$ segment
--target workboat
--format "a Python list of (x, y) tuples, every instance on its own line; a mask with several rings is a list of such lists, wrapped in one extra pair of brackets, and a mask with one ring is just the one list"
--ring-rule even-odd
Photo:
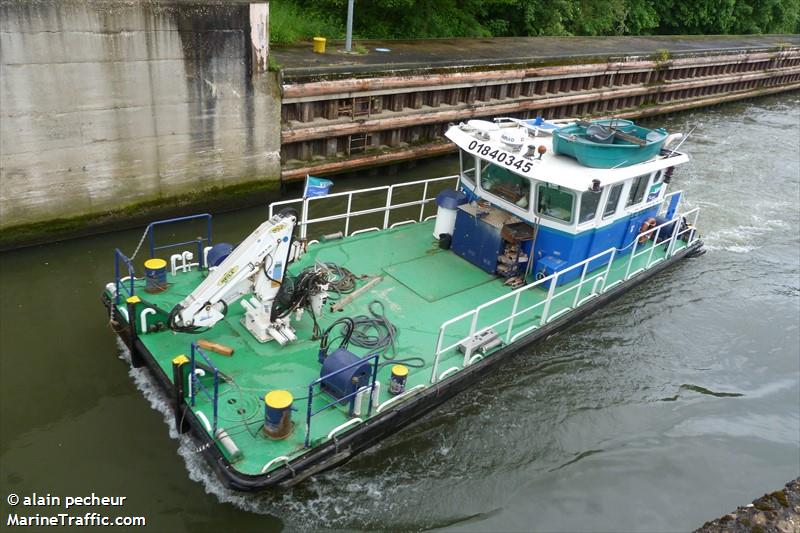
[[(526, 345), (540, 341), (664, 271), (679, 260), (703, 253), (696, 225), (699, 209), (682, 210), (682, 191), (668, 191), (674, 168), (689, 161), (672, 139), (648, 160), (611, 169), (590, 168), (553, 150), (555, 126), (533, 127), (515, 119), (454, 124), (445, 134), (460, 150), (460, 174), (345, 192), (328, 193), (272, 203), (263, 223), (237, 244), (212, 242), (212, 216), (205, 214), (154, 222), (147, 226), (135, 253), (115, 252), (115, 276), (102, 293), (114, 329), (129, 348), (133, 367), (148, 367), (172, 407), (177, 430), (196, 439), (209, 464), (228, 487), (243, 491), (287, 487), (343, 462), (408, 425), (460, 391), (479, 386), (486, 373)], [(192, 228), (196, 238), (179, 237), (186, 224)]]

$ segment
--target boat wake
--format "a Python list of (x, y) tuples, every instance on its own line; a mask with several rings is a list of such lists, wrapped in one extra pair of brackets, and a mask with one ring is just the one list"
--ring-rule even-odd
[(709, 251), (725, 251), (740, 254), (746, 254), (758, 249), (767, 241), (763, 238), (767, 234), (787, 229), (790, 225), (783, 221), (775, 219), (762, 219), (753, 216), (754, 225), (739, 225), (733, 228), (724, 229), (713, 231), (703, 236), (705, 248)]
[[(367, 463), (357, 470), (344, 468), (312, 477), (299, 486), (280, 493), (245, 494), (232, 491), (224, 486), (208, 467), (196, 442), (191, 437), (177, 433), (170, 403), (163, 395), (146, 368), (130, 368), (128, 374), (153, 409), (161, 413), (169, 431), (169, 436), (179, 442), (178, 452), (185, 462), (190, 479), (202, 484), (206, 492), (215, 496), (222, 503), (228, 503), (248, 512), (277, 517), (291, 529), (309, 530), (350, 528), (355, 527), (379, 528), (384, 519), (391, 516), (395, 525), (402, 524), (404, 517), (414, 517), (414, 506), (407, 495), (419, 492), (434, 479), (445, 479), (445, 468), (430, 454), (415, 455), (416, 463), (411, 469), (407, 459), (395, 455), (375, 457), (383, 447), (379, 446), (361, 453), (358, 460)], [(130, 363), (130, 352), (123, 342), (117, 338), (120, 359)], [(447, 455), (453, 443), (448, 441), (436, 444), (438, 455)], [(407, 525), (412, 528), (420, 527), (418, 515), (413, 523)], [(432, 477), (427, 479), (418, 475), (422, 470)], [(373, 522), (376, 516), (384, 517), (381, 522)], [(461, 520), (461, 516), (453, 516), (452, 520)], [(440, 476), (435, 472), (443, 469)]]

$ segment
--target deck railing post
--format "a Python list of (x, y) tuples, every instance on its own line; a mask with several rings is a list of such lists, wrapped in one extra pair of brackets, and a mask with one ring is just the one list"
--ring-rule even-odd
[(420, 206), (420, 212), (418, 222), (422, 222), (424, 215), (424, 211), (427, 201), (428, 182), (427, 180), (424, 184), (422, 202)]
[(434, 361), (432, 367), (431, 383), (435, 383), (437, 374), (438, 367), (444, 335), (446, 327), (445, 323), (440, 326), (437, 342)]
[[(468, 339), (471, 341), (475, 334), (479, 313), (479, 308), (474, 311), (473, 316), (471, 323), (470, 328)], [(470, 342), (466, 347), (464, 351), (464, 361), (463, 366), (466, 367), (470, 359), (472, 352), (472, 343)]]
[(508, 324), (507, 332), (506, 337), (506, 344), (509, 344), (512, 332), (514, 322), (518, 309), (519, 302), (522, 291), (517, 291), (515, 297), (511, 315)]
[(608, 265), (605, 272), (603, 276), (603, 282), (601, 290), (601, 293), (605, 291), (610, 272), (612, 266), (615, 259), (616, 254), (617, 250), (616, 248), (612, 249), (612, 250)]
[(391, 210), (392, 200), (393, 196), (394, 184), (388, 188), (385, 209), (383, 227), (384, 230), (388, 228)]
[(126, 301), (127, 310), (128, 314), (130, 342), (131, 362), (133, 368), (139, 368), (144, 366), (145, 362), (142, 356), (138, 351), (136, 343), (138, 336), (136, 318), (136, 304), (141, 301), (139, 297), (135, 296), (129, 296)]
[(119, 257), (120, 253), (119, 249), (115, 249), (115, 294), (114, 303), (118, 305), (120, 298), (120, 280)]
[(659, 227), (656, 231), (655, 235), (652, 238), (653, 242), (648, 255), (648, 259), (646, 264), (648, 269), (652, 263), (652, 259), (658, 240), (662, 227)]
[(373, 369), (372, 381), (370, 389), (368, 408), (367, 412), (367, 416), (371, 416), (373, 407), (373, 400), (375, 387), (376, 385), (378, 369), (379, 358), (376, 357), (374, 362)]
[(147, 227), (146, 231), (148, 232), (149, 248), (150, 252), (149, 257), (154, 257), (155, 249), (154, 226), (151, 222)]
[(674, 219), (674, 224), (673, 229), (667, 249), (666, 258), (670, 257), (674, 255), (675, 247), (675, 243), (676, 243), (681, 224), (681, 216), (679, 215)]
[(310, 431), (312, 412), (312, 407), (313, 393), (314, 383), (312, 382), (308, 389), (307, 417), (306, 418), (306, 429), (305, 434), (304, 445), (307, 449), (310, 445)]
[(189, 430), (188, 421), (185, 414), (187, 408), (185, 400), (185, 396), (186, 392), (184, 386), (186, 378), (185, 373), (185, 368), (188, 361), (185, 355), (179, 355), (172, 360), (173, 381), (174, 389), (174, 401), (173, 410), (176, 430), (181, 434), (185, 433)]
[(550, 286), (548, 290), (548, 294), (546, 298), (544, 307), (540, 323), (541, 326), (545, 325), (549, 312), (550, 307), (553, 297), (560, 272), (556, 272), (552, 279), (550, 281)]
[(349, 236), (350, 219), (350, 215), (352, 207), (352, 193), (349, 193), (347, 199), (347, 209), (345, 221), (345, 230), (344, 235)]
[(301, 239), (306, 241), (307, 237), (307, 226), (308, 214), (309, 198), (304, 197), (302, 202), (301, 225)]
[(203, 243), (202, 238), (198, 238), (197, 240), (198, 262), (200, 271), (205, 270), (205, 264), (203, 250)]
[(196, 346), (194, 342), (191, 345), (190, 374), (189, 378), (190, 386), (190, 390), (191, 406), (195, 407), (196, 400), (195, 399), (196, 395), (196, 391), (195, 380), (197, 379), (196, 374), (196, 352), (195, 354)]
[(638, 242), (639, 236), (637, 235), (634, 240), (630, 258), (627, 265), (624, 279), (626, 282), (629, 278), (632, 265), (633, 261), (636, 256), (637, 246), (638, 248)]
[(218, 409), (219, 387), (219, 372), (217, 368), (218, 367), (214, 367), (214, 384), (213, 407), (213, 430), (212, 432), (215, 436), (216, 434), (218, 422)]
[(587, 261), (582, 268), (582, 272), (579, 283), (577, 284), (575, 298), (574, 296), (572, 308), (576, 307), (579, 299), (582, 287), (585, 281), (585, 277), (588, 269), (589, 261)]

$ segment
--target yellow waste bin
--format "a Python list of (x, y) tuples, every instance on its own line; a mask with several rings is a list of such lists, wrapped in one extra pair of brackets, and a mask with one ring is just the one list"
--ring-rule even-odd
[(313, 37), (313, 52), (323, 54), (325, 53), (326, 43), (326, 38), (320, 37)]

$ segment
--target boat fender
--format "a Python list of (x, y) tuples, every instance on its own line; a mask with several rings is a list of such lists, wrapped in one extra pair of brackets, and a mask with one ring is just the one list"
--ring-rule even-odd
[(670, 224), (670, 219), (660, 216), (656, 216), (656, 225), (661, 226), (660, 230), (655, 232), (656, 243), (659, 244), (669, 240), (671, 237), (675, 228), (675, 223)]
[(241, 459), (243, 455), (241, 451), (224, 428), (218, 428), (215, 434), (215, 437), (225, 450), (230, 458), (231, 463), (240, 459)]
[(644, 222), (640, 228), (639, 233), (640, 235), (638, 239), (639, 244), (643, 244), (647, 242), (652, 236), (644, 233), (646, 232), (655, 227), (656, 227), (657, 223), (656, 218), (650, 217)]
[(343, 232), (339, 231), (334, 233), (324, 235), (321, 237), (321, 241), (324, 242), (328, 242), (334, 240), (342, 239), (344, 236)]

